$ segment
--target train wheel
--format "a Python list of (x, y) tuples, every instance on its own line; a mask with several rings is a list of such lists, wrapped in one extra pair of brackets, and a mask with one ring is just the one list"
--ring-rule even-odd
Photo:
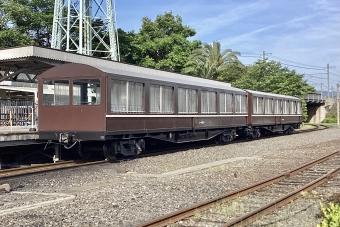
[(85, 159), (89, 159), (92, 153), (86, 146), (79, 144), (78, 149), (78, 154), (79, 154), (81, 158)]
[(222, 135), (220, 139), (220, 141), (224, 143), (228, 143), (228, 142), (232, 141), (232, 136), (230, 135)]
[(292, 127), (289, 128), (284, 132), (289, 135), (293, 133), (294, 132), (294, 128)]
[(222, 143), (220, 136), (217, 136), (211, 140), (212, 142), (212, 144), (221, 145)]
[(116, 153), (118, 152), (116, 152), (118, 148), (117, 145), (117, 143), (107, 142), (108, 143), (104, 143), (103, 148), (103, 152), (106, 159), (110, 162), (116, 162), (117, 158), (116, 157)]

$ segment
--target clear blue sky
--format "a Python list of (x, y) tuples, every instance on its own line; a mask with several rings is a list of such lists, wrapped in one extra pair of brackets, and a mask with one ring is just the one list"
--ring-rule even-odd
[(291, 69), (295, 69), (299, 73), (312, 75), (305, 75), (305, 79), (318, 90), (323, 82), (323, 90), (327, 90), (326, 68), (327, 64), (336, 68), (330, 68), (330, 84), (336, 91), (336, 84), (340, 82), (340, 0), (259, 0), (255, 1), (245, 0), (148, 0), (141, 1), (133, 0), (115, 0), (117, 25), (125, 31), (134, 30), (138, 32), (141, 26), (141, 18), (146, 17), (154, 20), (158, 14), (163, 14), (170, 11), (175, 15), (180, 15), (183, 20), (183, 24), (195, 29), (197, 33), (193, 38), (208, 43), (219, 41), (223, 49), (230, 48), (235, 51), (241, 52), (240, 60), (245, 64), (251, 64), (262, 56), (262, 52), (266, 51), (268, 59), (280, 61)]

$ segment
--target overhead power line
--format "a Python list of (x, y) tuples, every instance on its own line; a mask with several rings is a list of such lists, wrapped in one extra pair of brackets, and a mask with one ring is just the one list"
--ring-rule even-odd
[(312, 75), (321, 75), (322, 78), (322, 75), (326, 75), (326, 73), (311, 73), (313, 74), (308, 73), (304, 73), (303, 75), (307, 76), (316, 77)]
[(297, 62), (295, 61), (288, 60), (280, 57), (274, 56), (270, 56), (273, 58), (279, 59), (284, 61), (289, 62), (296, 64), (303, 65), (310, 67), (324, 69), (326, 68), (324, 67), (311, 65)]
[[(262, 54), (257, 53), (243, 52), (239, 52), (242, 54), (248, 54), (251, 56), (242, 56), (242, 55), (239, 57), (261, 57), (266, 56), (277, 59), (295, 64), (299, 64), (298, 65), (294, 65), (280, 62), (281, 64), (293, 67), (308, 69), (317, 70), (322, 70), (326, 71), (326, 67), (311, 65), (285, 59), (274, 55), (274, 56), (270, 53), (265, 53), (264, 50)], [(328, 68), (339, 72), (339, 71), (333, 68)], [(340, 76), (336, 74), (330, 73), (337, 76)]]
[[(327, 79), (327, 86), (325, 86), (327, 89), (328, 94), (327, 97), (330, 97), (330, 90), (332, 87), (332, 95), (333, 93), (333, 86), (330, 86), (330, 82), (334, 83), (332, 82), (335, 81), (330, 78), (330, 74), (335, 76), (340, 77), (340, 75), (329, 71), (333, 70), (337, 72), (340, 72), (340, 71), (333, 69), (336, 67), (334, 66), (330, 66), (328, 62), (326, 67), (318, 66), (307, 64), (302, 63), (286, 59), (280, 57), (274, 56), (273, 57), (271, 53), (266, 53), (264, 50), (262, 54), (262, 59), (265, 60), (267, 56), (271, 55), (270, 56), (275, 62), (275, 60), (279, 62), (283, 65), (296, 68), (312, 70), (321, 71), (326, 71), (326, 73), (322, 73), (304, 74), (302, 73), (303, 76), (307, 76), (309, 78), (306, 78), (306, 82), (311, 83), (309, 82), (315, 83), (315, 81), (311, 80), (310, 79), (310, 78), (322, 80)], [(313, 76), (311, 75), (316, 75), (318, 74), (322, 75), (321, 76), (321, 77)], [(323, 78), (322, 77), (323, 74), (327, 75), (327, 78)], [(261, 55), (257, 57), (261, 58)], [(288, 64), (286, 63), (282, 63), (284, 62), (288, 62)], [(321, 88), (322, 86), (323, 82), (322, 84), (321, 82)]]
[(321, 77), (323, 76), (319, 77), (314, 75), (302, 74), (303, 76), (307, 76), (309, 78), (324, 79), (328, 79), (326, 78)]
[(332, 70), (336, 71), (340, 73), (340, 71), (336, 69), (332, 68), (331, 70)]
[(258, 58), (258, 55), (254, 56), (256, 55), (250, 56), (246, 56), (242, 55), (238, 57), (249, 57)]
[(247, 52), (239, 52), (242, 54), (246, 54), (259, 56), (261, 54), (257, 53), (251, 52), (253, 53)]
[[(262, 57), (264, 60), (266, 56), (276, 59), (278, 59), (282, 65), (299, 68), (303, 69), (316, 70), (323, 71), (327, 71), (326, 75), (328, 75), (328, 78), (327, 78), (329, 84), (330, 79), (329, 78), (329, 74), (331, 74), (335, 76), (340, 77), (340, 75), (330, 72), (328, 71), (333, 70), (339, 72), (338, 70), (334, 69), (336, 67), (329, 66), (329, 64), (327, 64), (327, 67), (318, 66), (306, 64), (294, 61), (293, 61), (283, 58), (277, 56), (273, 56), (272, 53), (265, 53), (265, 51), (264, 50), (262, 54), (258, 54), (253, 52), (252, 53), (246, 52), (239, 52), (242, 54), (246, 54), (246, 56), (242, 56), (242, 55), (239, 57), (251, 57), (258, 58), (262, 56)], [(323, 75), (320, 73), (316, 73), (314, 74), (303, 74), (303, 75), (312, 77), (317, 78), (315, 77), (310, 75), (315, 75), (319, 74)], [(289, 62), (294, 64), (289, 64), (281, 62), (282, 61)], [(320, 76), (322, 77), (317, 79), (327, 79)]]
[(325, 69), (326, 68), (321, 69), (306, 67), (299, 66), (287, 64), (281, 62), (281, 64), (293, 67), (302, 68), (307, 69), (320, 70), (324, 71)]
[(340, 75), (338, 75), (330, 72), (328, 73), (339, 77), (340, 77)]

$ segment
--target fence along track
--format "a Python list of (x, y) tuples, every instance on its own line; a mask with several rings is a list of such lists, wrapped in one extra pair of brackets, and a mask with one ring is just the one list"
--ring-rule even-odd
[(6, 100), (0, 100), (0, 126), (22, 126), (27, 125), (32, 123), (32, 115), (33, 111), (35, 111), (34, 101), (32, 100), (13, 100), (10, 99)]
[[(285, 179), (294, 176), (303, 171), (319, 163), (323, 162), (336, 156), (340, 155), (339, 151), (322, 157), (316, 160), (312, 161), (293, 170), (276, 176), (272, 178), (250, 186), (207, 201), (192, 206), (163, 216), (151, 221), (138, 225), (140, 227), (151, 227), (166, 226), (192, 216), (197, 215), (197, 213), (205, 211), (211, 208), (218, 203), (224, 203), (245, 195), (249, 194), (265, 187), (284, 180)], [(269, 213), (276, 208), (280, 207), (290, 202), (294, 199), (298, 197), (300, 192), (310, 190), (318, 186), (328, 179), (332, 175), (336, 173), (340, 170), (339, 166), (325, 175), (302, 187), (286, 195), (259, 208), (226, 224), (225, 226), (244, 226), (248, 225), (264, 215)]]

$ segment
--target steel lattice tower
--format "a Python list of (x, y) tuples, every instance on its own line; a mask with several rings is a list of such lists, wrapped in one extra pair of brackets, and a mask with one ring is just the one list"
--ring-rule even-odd
[(117, 61), (119, 60), (119, 52), (117, 34), (115, 23), (115, 12), (113, 0), (99, 0), (55, 0), (52, 37), (52, 42), (51, 47), (55, 49), (61, 49), (87, 55), (105, 57)]

